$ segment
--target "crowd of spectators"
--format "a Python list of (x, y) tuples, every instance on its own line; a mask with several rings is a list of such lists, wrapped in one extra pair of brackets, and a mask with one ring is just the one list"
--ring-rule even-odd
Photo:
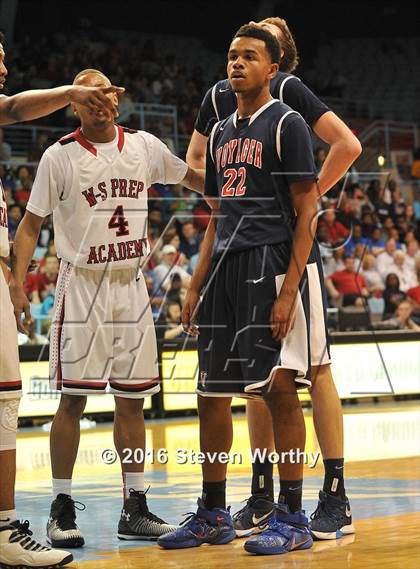
[[(177, 105), (178, 128), (181, 134), (191, 134), (195, 119), (203, 94), (213, 79), (218, 81), (218, 65), (214, 66), (214, 77), (204, 73), (203, 66), (197, 64), (188, 66), (178, 55), (165, 55), (159, 47), (159, 42), (151, 38), (144, 40), (137, 35), (134, 39), (128, 34), (110, 38), (104, 30), (94, 28), (89, 22), (84, 22), (79, 29), (75, 29), (71, 32), (56, 32), (46, 36), (24, 36), (8, 53), (8, 60), (10, 71), (6, 85), (5, 94), (11, 94), (29, 88), (42, 88), (71, 83), (80, 69), (95, 68), (103, 71), (115, 85), (120, 85), (126, 88), (126, 93), (121, 101), (120, 114), (129, 117), (135, 103), (143, 103)], [(61, 127), (65, 125), (73, 126), (76, 122), (72, 109), (68, 108), (42, 120), (43, 125), (50, 124)], [(161, 137), (167, 135), (167, 126), (164, 121), (147, 125), (148, 130)], [(133, 128), (140, 127), (136, 122), (137, 118), (133, 116), (128, 123)], [(9, 158), (2, 158), (1, 139), (0, 134), (0, 160)]]
[[(397, 184), (391, 179), (384, 188), (375, 179), (365, 187), (359, 183), (351, 184), (347, 191), (333, 189), (320, 202), (317, 236), (322, 258), (329, 306), (338, 308), (350, 306), (379, 309), (383, 318), (377, 327), (386, 328), (395, 327), (416, 329), (420, 323), (420, 220), (415, 218), (412, 205), (406, 203)], [(209, 211), (204, 201), (196, 194), (180, 186), (173, 187), (156, 184), (149, 189), (149, 239), (152, 252), (143, 270), (151, 300), (152, 311), (162, 338), (171, 339), (181, 336), (180, 312), (188, 285), (197, 262), (203, 235), (209, 219)], [(33, 311), (39, 323), (31, 338), (25, 340), (33, 343), (40, 339), (40, 333), (47, 334), (50, 322), (59, 267), (54, 244), (54, 236), (51, 218), (47, 218), (42, 227), (35, 255), (39, 264), (37, 272), (28, 274), (25, 286)], [(16, 169), (0, 166), (8, 208), (10, 240), (14, 238), (17, 227), (22, 218), (35, 171), (31, 167), (21, 166)]]
[[(396, 318), (401, 302), (410, 302), (413, 323), (420, 322), (419, 273), (420, 212), (414, 210), (412, 200), (407, 200), (393, 178), (384, 184), (380, 179), (372, 179), (367, 183), (358, 182), (356, 174), (344, 192), (340, 183), (321, 200), (317, 237), (322, 253), (329, 306), (336, 307), (377, 305), (381, 307), (384, 321)], [(11, 71), (7, 83), (8, 94), (30, 87), (44, 87), (71, 82), (80, 69), (93, 67), (103, 69), (115, 83), (126, 87), (127, 93), (121, 101), (120, 113), (130, 118), (130, 110), (135, 102), (172, 104), (177, 106), (179, 132), (187, 135), (191, 134), (198, 108), (209, 82), (221, 78), (221, 72), (205, 77), (202, 67), (189, 68), (175, 56), (163, 55), (152, 39), (133, 43), (130, 38), (121, 37), (111, 43), (104, 33), (86, 26), (69, 34), (60, 32), (33, 41), (28, 36), (15, 45), (8, 55)], [(203, 200), (180, 185), (172, 187), (157, 184), (149, 189), (149, 236), (152, 254), (144, 270), (155, 320), (167, 323), (166, 337), (173, 338), (180, 332), (179, 323), (180, 315), (174, 305), (181, 306), (185, 291), (198, 260), (200, 245), (210, 214)], [(40, 264), (37, 273), (28, 277), (26, 287), (34, 312), (42, 324), (37, 327), (34, 334), (47, 333), (58, 270), (51, 219), (47, 219), (42, 228), (36, 254)], [(8, 209), (10, 239), (13, 240), (30, 194), (36, 170), (34, 165), (11, 166), (8, 162), (14, 153), (0, 129), (0, 176), (3, 182)], [(26, 155), (31, 164), (38, 162), (48, 144), (48, 134), (41, 132)], [(75, 119), (70, 107), (52, 119), (59, 126), (72, 125)], [(412, 179), (420, 179), (420, 149), (414, 152)], [(314, 154), (317, 171), (321, 169), (326, 157), (326, 150), (317, 147)], [(150, 130), (163, 139), (168, 133), (163, 119)], [(135, 120), (128, 119), (127, 124), (136, 128)]]
[(317, 229), (317, 239), (320, 246), (329, 305), (338, 308), (352, 306), (381, 313), (382, 321), (374, 323), (377, 328), (403, 328), (420, 330), (420, 217), (415, 215), (413, 205), (406, 201), (397, 183), (392, 178), (383, 186), (378, 178), (372, 180), (365, 186), (359, 183), (350, 184), (346, 191), (334, 189), (323, 198)]

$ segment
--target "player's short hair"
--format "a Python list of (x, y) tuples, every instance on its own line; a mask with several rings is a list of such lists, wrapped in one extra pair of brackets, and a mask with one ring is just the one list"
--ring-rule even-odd
[(280, 70), (291, 74), (297, 67), (299, 63), (299, 57), (294, 38), (285, 20), (279, 17), (269, 17), (259, 22), (259, 24), (266, 23), (276, 26), (280, 31), (282, 36), (281, 47), (284, 52), (280, 62)]
[(110, 81), (108, 77), (101, 71), (97, 69), (89, 68), (88, 68), (78, 72), (73, 81), (74, 85), (78, 79), (84, 75), (93, 74), (101, 75), (102, 76), (109, 81)]
[(5, 36), (4, 36), (3, 32), (0, 31), (0, 45), (3, 46), (4, 46), (5, 40)]
[(272, 63), (280, 63), (280, 48), (279, 43), (275, 37), (267, 31), (258, 26), (254, 24), (246, 24), (241, 27), (235, 34), (234, 38), (244, 37), (248, 37), (255, 38), (261, 40), (265, 43), (267, 51), (270, 55)]

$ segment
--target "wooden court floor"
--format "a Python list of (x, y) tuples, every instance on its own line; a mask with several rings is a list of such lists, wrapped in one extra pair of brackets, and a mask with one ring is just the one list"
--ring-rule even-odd
[[(139, 568), (170, 569), (216, 569), (229, 567), (319, 569), (345, 568), (420, 569), (419, 434), (420, 413), (417, 403), (388, 404), (351, 406), (345, 410), (346, 448), (346, 487), (354, 515), (356, 534), (334, 541), (316, 542), (310, 550), (269, 557), (251, 556), (243, 550), (243, 539), (224, 546), (204, 546), (191, 550), (164, 551), (151, 542), (120, 542), (115, 535), (122, 503), (119, 464), (105, 465), (101, 457), (104, 450), (113, 449), (111, 426), (107, 426), (83, 431), (74, 478), (73, 497), (86, 505), (86, 511), (78, 513), (78, 523), (86, 539), (86, 547), (75, 551), (75, 562), (68, 567), (83, 569)], [(147, 448), (165, 449), (159, 462), (156, 455), (147, 459), (146, 480), (150, 486), (148, 502), (151, 510), (171, 523), (180, 523), (184, 513), (194, 511), (201, 485), (199, 464), (181, 463), (185, 454), (177, 454), (179, 449), (198, 450), (197, 419), (149, 422), (147, 428)], [(18, 435), (18, 462), (17, 503), (19, 517), (30, 519), (37, 538), (45, 542), (45, 526), (51, 499), (48, 444), (48, 433), (29, 430)], [(241, 501), (248, 497), (250, 465), (245, 417), (238, 415), (234, 422), (235, 433), (233, 451), (243, 458), (242, 464), (229, 464), (228, 485), (228, 500), (234, 512), (241, 507)], [(304, 505), (308, 515), (316, 508), (318, 490), (322, 485), (323, 468), (321, 458), (315, 468), (305, 467)], [(318, 449), (310, 412), (306, 412), (307, 451), (315, 456)]]

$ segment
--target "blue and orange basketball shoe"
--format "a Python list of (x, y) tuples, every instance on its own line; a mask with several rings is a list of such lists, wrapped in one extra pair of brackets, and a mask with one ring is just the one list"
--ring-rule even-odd
[(309, 524), (303, 510), (294, 513), (290, 513), (288, 506), (284, 504), (278, 504), (272, 517), (268, 520), (266, 529), (261, 533), (253, 537), (245, 542), (244, 547), (247, 552), (263, 555), (273, 555), (286, 553), (290, 551), (311, 548), (313, 544), (313, 540), (309, 530)]
[(206, 509), (202, 500), (198, 498), (198, 509), (196, 513), (191, 513), (184, 521), (176, 531), (167, 534), (160, 537), (157, 542), (160, 546), (167, 549), (188, 548), (197, 547), (205, 543), (212, 545), (219, 545), (226, 544), (235, 539), (236, 535), (229, 509), (214, 508), (211, 510)]

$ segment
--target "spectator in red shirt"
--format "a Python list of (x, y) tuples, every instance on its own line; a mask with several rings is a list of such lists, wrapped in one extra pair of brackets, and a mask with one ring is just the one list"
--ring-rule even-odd
[(336, 218), (335, 212), (332, 210), (326, 210), (323, 214), (319, 222), (319, 226), (323, 226), (326, 227), (328, 234), (328, 240), (333, 246), (337, 246), (343, 243), (349, 235), (349, 230), (340, 222)]
[(368, 291), (364, 277), (355, 270), (355, 261), (353, 257), (347, 256), (345, 259), (345, 267), (343, 270), (335, 272), (326, 279), (326, 287), (332, 299), (337, 300), (342, 300), (342, 306), (348, 306), (352, 305), (357, 306), (363, 306), (363, 298), (368, 296)]
[[(37, 278), (38, 274), (34, 273), (28, 272), (24, 284), (24, 290), (26, 295), (31, 303), (36, 304), (40, 303), (39, 297), (37, 291)], [(34, 295), (35, 292), (35, 297)]]
[(59, 270), (59, 261), (57, 257), (49, 254), (46, 258), (44, 269), (37, 274), (36, 283), (36, 289), (33, 293), (33, 298), (32, 302), (41, 302), (49, 295), (54, 296)]

